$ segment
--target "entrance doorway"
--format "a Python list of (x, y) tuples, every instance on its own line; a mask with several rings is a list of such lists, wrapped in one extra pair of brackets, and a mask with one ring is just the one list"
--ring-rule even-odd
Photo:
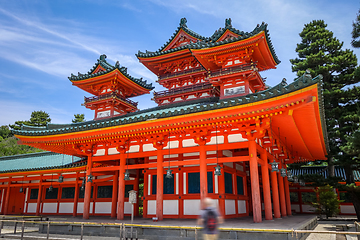
[(15, 215), (19, 214), (19, 215), (23, 214), (23, 211), (25, 199), (25, 189), (21, 194), (20, 191), (20, 187), (16, 187), (18, 188), (11, 188), (10, 191), (10, 195), (8, 209), (8, 214), (12, 214)]

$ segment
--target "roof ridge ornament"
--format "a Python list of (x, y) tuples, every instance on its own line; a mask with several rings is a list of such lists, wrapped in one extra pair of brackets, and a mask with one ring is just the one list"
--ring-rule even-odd
[(180, 23), (180, 27), (187, 27), (186, 22), (187, 24), (187, 20), (184, 16), (184, 18), (181, 18)]
[(101, 55), (100, 56), (100, 61), (106, 61), (104, 60), (108, 57), (104, 54), (103, 54)]
[(229, 19), (225, 19), (225, 28), (232, 28), (232, 22), (231, 18), (227, 18)]

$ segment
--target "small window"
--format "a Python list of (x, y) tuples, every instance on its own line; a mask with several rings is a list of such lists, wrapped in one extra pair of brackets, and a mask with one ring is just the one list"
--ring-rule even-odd
[(208, 189), (208, 193), (213, 193), (213, 172), (207, 172), (207, 179), (208, 187), (207, 185)]
[(192, 173), (188, 173), (188, 193), (200, 193), (200, 173), (198, 172), (194, 172)]
[(112, 198), (113, 185), (112, 187), (112, 185), (110, 186), (98, 186), (97, 198)]
[(62, 191), (61, 198), (64, 199), (73, 199), (75, 195), (75, 187), (64, 187), (63, 189), (62, 187)]
[(49, 188), (45, 188), (46, 190), (45, 199), (57, 199), (58, 197), (58, 188), (53, 188), (53, 189), (50, 193)]
[[(164, 174), (163, 177), (163, 194), (174, 194), (174, 178), (168, 179), (170, 178), (166, 178), (166, 174)], [(152, 175), (152, 194), (156, 194), (157, 190), (157, 175)]]
[(156, 194), (157, 182), (157, 175), (152, 175), (152, 194), (156, 195), (154, 194)]
[(243, 182), (243, 177), (239, 176), (237, 176), (237, 194), (240, 195), (244, 195)]
[(299, 199), (298, 192), (290, 192), (290, 201), (294, 203), (300, 202), (299, 201)]
[(302, 203), (309, 203), (316, 202), (317, 198), (316, 197), (316, 193), (314, 192), (302, 192), (301, 195), (302, 199)]
[[(84, 198), (85, 189), (83, 190), (82, 191), (80, 187), (79, 192), (79, 198), (82, 199)], [(91, 188), (91, 198), (93, 198), (93, 185)]]
[(39, 189), (31, 189), (30, 194), (30, 199), (37, 199), (38, 197), (38, 195)]
[(125, 185), (125, 198), (128, 198), (129, 196), (129, 191), (132, 190), (133, 190), (133, 185)]
[(233, 194), (231, 193), (233, 193), (233, 189), (232, 174), (225, 172), (224, 174), (224, 178), (225, 182), (224, 180), (225, 186), (225, 193)]

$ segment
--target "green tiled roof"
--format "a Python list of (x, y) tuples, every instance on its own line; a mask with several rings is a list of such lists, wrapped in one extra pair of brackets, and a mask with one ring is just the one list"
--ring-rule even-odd
[(23, 126), (21, 130), (14, 130), (13, 133), (20, 135), (32, 136), (53, 135), (65, 133), (77, 132), (114, 126), (124, 125), (137, 122), (143, 122), (147, 120), (156, 118), (158, 119), (194, 113), (204, 112), (212, 110), (225, 108), (233, 106), (237, 106), (273, 98), (296, 91), (315, 84), (320, 83), (318, 86), (319, 98), (319, 106), (326, 147), (328, 149), (327, 135), (323, 111), (322, 85), (321, 82), (322, 77), (321, 75), (314, 78), (307, 72), (290, 84), (286, 83), (285, 79), (279, 84), (266, 90), (238, 97), (229, 98), (220, 100), (217, 98), (211, 98), (180, 103), (177, 103), (151, 108), (104, 120), (89, 121), (87, 122), (64, 125), (60, 125), (48, 124), (46, 127), (38, 128)]
[[(187, 29), (186, 31), (190, 31), (186, 26), (186, 24), (184, 28), (181, 23), (177, 30), (169, 41), (162, 47), (158, 51), (154, 52), (147, 51), (145, 52), (138, 51), (137, 57), (142, 57), (144, 58), (157, 56), (167, 54), (167, 53), (179, 51), (185, 49), (200, 49), (218, 46), (234, 42), (241, 41), (248, 38), (252, 37), (259, 33), (263, 31), (265, 32), (266, 40), (272, 55), (277, 65), (281, 62), (276, 55), (274, 48), (271, 42), (267, 28), (267, 24), (263, 22), (261, 25), (257, 25), (255, 29), (251, 32), (246, 32), (240, 31), (232, 27), (231, 23), (231, 19), (226, 19), (226, 23), (225, 28), (221, 28), (214, 33), (211, 37), (206, 38), (199, 35), (193, 32), (193, 36), (202, 39), (202, 40), (195, 43), (191, 43), (175, 48), (164, 51), (163, 50), (173, 39), (176, 35), (180, 29)], [(239, 35), (239, 37), (216, 42), (223, 34), (227, 29)]]
[[(328, 173), (327, 169), (329, 169), (325, 166), (315, 166), (313, 167), (302, 167), (299, 169), (291, 169), (290, 172), (295, 176), (307, 174), (317, 174), (321, 175), (325, 178), (328, 178)], [(339, 166), (335, 166), (334, 171), (335, 169), (335, 177), (340, 177), (345, 181), (346, 181), (346, 177), (345, 170), (343, 167)], [(360, 181), (360, 171), (354, 170), (353, 169), (354, 180), (358, 182)]]
[(86, 165), (86, 161), (82, 161), (82, 158), (74, 156), (67, 155), (50, 152), (39, 152), (41, 153), (36, 153), (17, 155), (2, 157), (0, 157), (0, 173), (10, 172), (27, 171), (39, 170), (59, 168), (69, 168), (79, 166)]
[[(146, 80), (144, 80), (141, 78), (137, 78), (130, 76), (127, 72), (127, 68), (122, 66), (121, 68), (119, 62), (117, 62), (114, 67), (106, 61), (106, 55), (102, 54), (104, 55), (101, 55), (97, 62), (93, 67), (92, 69), (87, 72), (89, 73), (84, 74), (78, 73), (78, 75), (77, 76), (73, 74), (72, 73), (70, 77), (67, 78), (71, 81), (78, 81), (106, 74), (117, 69), (125, 76), (132, 81), (140, 86), (150, 90), (156, 88), (152, 86), (152, 83), (148, 84)], [(92, 72), (100, 65), (103, 69), (104, 67), (105, 71), (100, 71), (96, 73)]]

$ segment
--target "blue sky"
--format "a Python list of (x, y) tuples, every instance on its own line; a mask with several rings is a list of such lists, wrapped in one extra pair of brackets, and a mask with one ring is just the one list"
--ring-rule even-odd
[[(70, 1), (66, 0), (32, 1), (18, 0), (14, 1), (0, 0), (0, 125), (11, 124), (18, 120), (28, 120), (33, 110), (43, 110), (50, 114), (53, 123), (70, 123), (76, 113), (84, 113), (87, 120), (92, 120), (95, 114), (81, 105), (87, 93), (72, 85), (67, 77), (74, 73), (85, 73), (92, 68), (101, 54), (106, 54), (111, 65), (118, 61), (121, 65), (127, 67), (130, 74), (135, 77), (142, 77), (155, 85), (157, 91), (163, 90), (155, 81), (157, 77), (140, 64), (135, 56), (138, 51), (154, 51), (160, 48), (172, 35), (178, 26), (181, 18), (186, 17), (188, 27), (203, 36), (211, 36), (219, 27), (224, 27), (226, 18), (231, 18), (233, 27), (245, 31), (251, 31), (263, 21), (267, 23), (271, 39), (278, 57), (282, 61), (275, 70), (270, 70), (260, 74), (267, 79), (267, 84), (273, 86), (285, 78), (290, 82), (295, 78), (295, 73), (292, 74), (289, 59), (296, 57), (295, 47), (300, 40), (299, 35), (305, 24), (315, 19), (323, 19), (337, 38), (344, 42), (344, 48), (350, 48), (359, 56), (360, 51), (350, 47), (352, 24), (360, 7), (360, 1), (326, 1), (300, 0), (296, 1), (280, 0), (223, 1), (203, 0), (195, 1), (181, 0), (121, 0), (117, 1), (97, 0)], [(139, 102), (140, 109), (156, 106), (151, 100), (152, 94), (131, 99)]]

